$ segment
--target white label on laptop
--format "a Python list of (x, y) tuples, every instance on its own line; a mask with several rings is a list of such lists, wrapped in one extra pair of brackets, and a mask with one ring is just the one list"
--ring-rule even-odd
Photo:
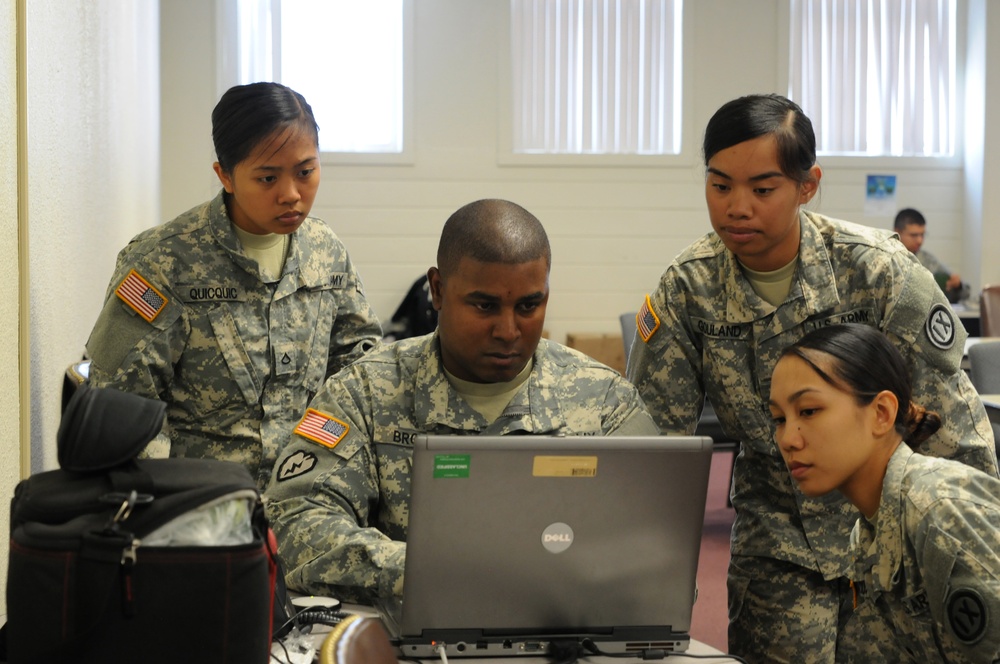
[(533, 476), (540, 477), (595, 477), (597, 473), (597, 466), (598, 458), (594, 456), (535, 456), (533, 463)]

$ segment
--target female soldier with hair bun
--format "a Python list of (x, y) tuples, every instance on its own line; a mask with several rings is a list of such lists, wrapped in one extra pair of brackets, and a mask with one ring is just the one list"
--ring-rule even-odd
[(913, 451), (942, 426), (939, 415), (911, 402), (911, 384), (906, 362), (884, 335), (869, 326), (847, 324), (816, 329), (786, 349), (772, 374), (770, 410), (776, 426), (776, 441), (793, 479), (805, 495), (817, 498), (837, 489), (862, 513), (852, 532), (853, 584), (858, 610), (877, 613), (891, 626), (896, 642), (882, 644), (884, 661), (935, 662), (992, 662), (1000, 659), (1000, 480), (956, 461), (925, 456)]
[(843, 497), (810, 498), (795, 489), (775, 443), (768, 407), (771, 373), (781, 352), (814, 328), (849, 322), (865, 323), (882, 331), (906, 359), (917, 401), (942, 414), (944, 425), (920, 447), (924, 454), (954, 459), (994, 475), (998, 472), (992, 432), (981, 401), (961, 366), (966, 333), (932, 276), (891, 233), (825, 216), (804, 208), (818, 193), (822, 172), (816, 161), (816, 140), (810, 119), (795, 102), (774, 93), (739, 97), (721, 106), (709, 120), (704, 135), (705, 197), (712, 230), (678, 255), (638, 308), (636, 339), (629, 355), (628, 374), (663, 433), (694, 433), (704, 402), (710, 400), (726, 433), (741, 443), (734, 465), (731, 498), (735, 511), (727, 585), (729, 605), (728, 650), (755, 664), (828, 664), (858, 660), (871, 643), (852, 637), (853, 593), (844, 580), (850, 569), (847, 534), (858, 513)]
[[(308, 216), (320, 182), (318, 130), (311, 107), (299, 93), (277, 83), (256, 83), (230, 88), (212, 111), (212, 134), (218, 161), (213, 166), (223, 188), (214, 199), (136, 237), (120, 252), (104, 305), (87, 345), (93, 385), (113, 387), (167, 402), (166, 423), (155, 444), (169, 445), (169, 456), (215, 458), (244, 463), (263, 490), (280, 447), (325, 378), (359, 357), (381, 340), (381, 329), (344, 245), (324, 222)], [(158, 457), (167, 450), (149, 451)]]

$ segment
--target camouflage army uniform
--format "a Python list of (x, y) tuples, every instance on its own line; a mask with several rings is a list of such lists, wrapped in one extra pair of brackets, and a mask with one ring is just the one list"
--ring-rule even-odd
[(921, 249), (916, 255), (918, 262), (931, 272), (933, 274), (951, 274), (951, 270), (933, 255), (925, 250)]
[(894, 627), (898, 646), (892, 661), (925, 664), (936, 662), (972, 663), (1000, 661), (1000, 481), (949, 460), (929, 458), (915, 453), (901, 443), (890, 460), (883, 483), (882, 495), (875, 524), (862, 517), (855, 526), (851, 542), (855, 560), (854, 578), (860, 602), (869, 603)]
[(212, 201), (188, 211), (172, 221), (139, 234), (119, 254), (106, 301), (86, 347), (91, 360), (90, 382), (166, 401), (168, 410), (163, 434), (170, 438), (170, 456), (217, 458), (242, 462), (264, 488), (275, 458), (288, 433), (326, 377), (348, 364), (380, 340), (380, 326), (363, 293), (362, 285), (342, 243), (324, 222), (309, 217), (290, 237), (281, 280), (265, 282), (255, 261), (246, 257), (229, 220), (221, 193)]
[(659, 433), (634, 387), (614, 371), (576, 351), (542, 339), (535, 353), (531, 375), (493, 424), (459, 397), (442, 371), (437, 333), (386, 344), (330, 379), (315, 398), (288, 446), (283, 450), (265, 496), (289, 587), (302, 592), (333, 595), (345, 601), (365, 601), (401, 595), (408, 520), (409, 480), (413, 435), (421, 433), (493, 434), (532, 433), (651, 435)]
[[(729, 582), (730, 650), (753, 661), (755, 652), (765, 661), (799, 661), (831, 661), (844, 604), (850, 611), (850, 595), (841, 579), (849, 572), (848, 533), (859, 513), (840, 494), (809, 499), (793, 484), (776, 445), (768, 406), (771, 372), (782, 350), (815, 327), (843, 322), (865, 323), (880, 328), (899, 349), (913, 371), (914, 400), (942, 415), (945, 427), (923, 445), (928, 455), (954, 458), (996, 476), (997, 470), (991, 429), (980, 400), (960, 366), (966, 334), (931, 276), (891, 234), (801, 211), (799, 260), (788, 297), (777, 309), (758, 297), (733, 256), (713, 232), (686, 249), (663, 274), (658, 288), (645, 302), (638, 317), (639, 332), (630, 356), (629, 374), (663, 432), (693, 432), (706, 394), (726, 431), (743, 443), (733, 471), (732, 503), (736, 509)], [(783, 608), (808, 621), (795, 625)]]

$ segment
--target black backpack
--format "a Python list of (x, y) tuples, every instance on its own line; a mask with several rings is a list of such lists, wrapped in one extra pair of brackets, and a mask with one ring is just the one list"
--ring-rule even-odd
[(427, 334), (434, 331), (437, 325), (437, 312), (434, 308), (427, 276), (423, 275), (413, 283), (394, 313), (389, 323), (384, 326), (384, 341), (394, 341)]
[[(7, 587), (6, 662), (59, 663), (192, 662), (248, 664), (269, 662), (272, 627), (272, 605), (277, 572), (274, 544), (252, 476), (240, 463), (201, 459), (135, 459), (162, 426), (165, 404), (107, 388), (94, 388), (84, 385), (70, 399), (57, 434), (59, 469), (35, 474), (17, 485), (11, 506), (11, 541)], [(142, 539), (181, 514), (232, 495), (250, 505), (249, 542), (214, 546), (143, 546)]]

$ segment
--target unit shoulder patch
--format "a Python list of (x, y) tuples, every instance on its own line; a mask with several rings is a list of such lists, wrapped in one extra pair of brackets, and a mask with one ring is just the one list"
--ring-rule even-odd
[(115, 294), (127, 305), (148, 322), (152, 322), (166, 306), (168, 299), (134, 270), (131, 270), (115, 290)]
[(950, 307), (939, 303), (932, 307), (925, 324), (925, 334), (932, 345), (941, 350), (948, 350), (954, 345), (956, 338), (956, 324), (953, 313)]
[(971, 588), (959, 588), (951, 593), (946, 602), (946, 611), (950, 627), (954, 635), (964, 644), (972, 645), (978, 642), (985, 634), (990, 622), (990, 618), (986, 603), (981, 595), (975, 590)]
[(297, 451), (284, 459), (279, 466), (276, 477), (277, 481), (281, 482), (304, 475), (314, 468), (318, 460), (315, 454), (309, 452)]
[(346, 435), (350, 428), (349, 424), (310, 408), (308, 408), (305, 414), (293, 432), (332, 450)]

